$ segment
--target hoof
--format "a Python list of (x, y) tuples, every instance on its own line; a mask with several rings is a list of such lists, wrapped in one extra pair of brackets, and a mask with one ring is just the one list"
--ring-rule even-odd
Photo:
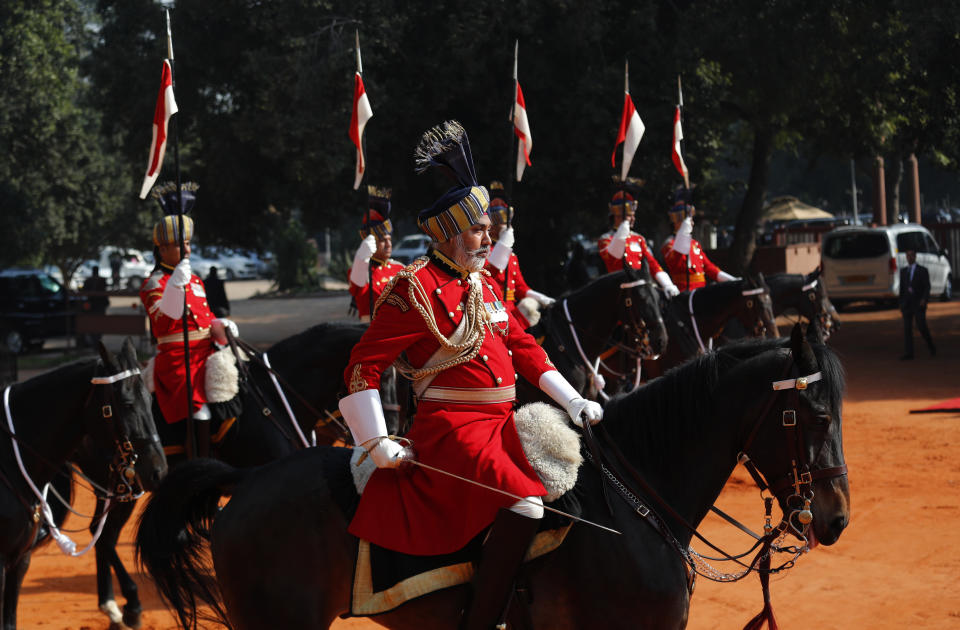
[(99, 609), (109, 618), (111, 623), (110, 628), (112, 630), (123, 622), (123, 615), (115, 601), (116, 600), (110, 599), (100, 604)]
[(122, 619), (124, 626), (123, 625), (124, 630), (128, 629), (131, 630), (139, 630), (142, 623), (141, 617), (142, 609), (140, 608), (132, 609), (128, 606), (124, 606), (123, 619)]

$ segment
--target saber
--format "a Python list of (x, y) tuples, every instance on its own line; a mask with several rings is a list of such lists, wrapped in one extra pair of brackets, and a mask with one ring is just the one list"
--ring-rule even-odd
[(573, 520), (587, 524), (615, 534), (622, 535), (622, 533), (614, 529), (599, 524), (583, 518), (578, 517), (545, 505), (541, 505), (526, 498), (476, 481), (423, 463), (409, 458), (402, 463), (407, 464), (412, 464), (486, 489), (512, 498), (520, 501), (524, 501)]

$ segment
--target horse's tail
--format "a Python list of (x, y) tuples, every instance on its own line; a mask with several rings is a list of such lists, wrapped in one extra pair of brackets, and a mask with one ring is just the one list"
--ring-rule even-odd
[[(210, 530), (218, 511), (221, 497), (229, 495), (236, 484), (247, 473), (216, 460), (200, 459), (184, 463), (172, 469), (152, 495), (141, 516), (136, 538), (137, 561), (152, 576), (163, 599), (176, 613), (180, 624), (184, 629), (196, 628), (198, 619), (216, 622), (230, 628), (215, 579), (211, 578), (208, 565)], [(198, 604), (210, 606), (212, 613), (198, 612)]]

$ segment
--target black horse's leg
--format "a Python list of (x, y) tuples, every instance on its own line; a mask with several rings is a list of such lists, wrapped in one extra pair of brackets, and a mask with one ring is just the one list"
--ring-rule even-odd
[[(100, 610), (110, 618), (111, 628), (119, 628), (121, 623), (133, 628), (139, 625), (140, 606), (137, 587), (131, 578), (120, 560), (116, 550), (116, 546), (123, 527), (129, 519), (135, 506), (135, 502), (120, 502), (112, 505), (96, 547), (97, 585)], [(111, 570), (116, 572), (121, 591), (126, 601), (122, 613), (115, 600)], [(99, 499), (96, 514), (100, 515), (103, 505)], [(95, 531), (98, 517), (91, 524), (91, 532)], [(133, 620), (137, 625), (131, 624)]]
[(31, 554), (27, 551), (13, 566), (4, 571), (0, 568), (0, 573), (4, 574), (0, 579), (3, 595), (2, 610), (3, 630), (16, 630), (17, 612), (17, 607), (20, 589), (25, 575), (29, 567)]

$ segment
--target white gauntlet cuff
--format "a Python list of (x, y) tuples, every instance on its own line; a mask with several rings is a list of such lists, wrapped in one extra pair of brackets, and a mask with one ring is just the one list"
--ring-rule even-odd
[(366, 389), (342, 398), (339, 402), (339, 409), (353, 437), (355, 444), (359, 446), (374, 438), (388, 436), (379, 390), (375, 389)]

